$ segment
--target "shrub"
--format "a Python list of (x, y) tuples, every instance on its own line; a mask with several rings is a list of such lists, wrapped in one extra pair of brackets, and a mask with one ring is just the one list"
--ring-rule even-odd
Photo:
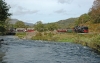
[(22, 38), (26, 36), (26, 33), (24, 32), (19, 32), (15, 34), (17, 35), (15, 36), (19, 36), (17, 37)]

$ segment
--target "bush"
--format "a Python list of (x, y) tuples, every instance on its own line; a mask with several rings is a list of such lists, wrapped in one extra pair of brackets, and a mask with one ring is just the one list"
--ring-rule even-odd
[(22, 38), (26, 36), (26, 32), (20, 32), (16, 33), (16, 37), (17, 36), (20, 38)]
[(0, 26), (0, 35), (5, 35), (6, 29), (4, 27)]
[(91, 46), (94, 50), (95, 49), (99, 51), (100, 51), (100, 35), (98, 34), (94, 36), (92, 37), (94, 38), (91, 38), (92, 45), (91, 43), (90, 48)]
[(38, 33), (30, 39), (35, 40), (39, 40), (52, 41), (56, 41), (57, 39), (58, 38), (53, 36), (55, 35), (51, 32), (47, 32), (49, 33), (44, 32), (44, 34), (40, 32)]

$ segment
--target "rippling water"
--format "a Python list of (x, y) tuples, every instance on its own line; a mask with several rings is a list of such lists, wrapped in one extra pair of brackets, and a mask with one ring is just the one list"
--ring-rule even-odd
[(18, 39), (17, 37), (13, 36), (6, 36), (1, 38), (4, 38), (5, 41), (0, 45), (0, 63), (100, 63), (100, 55), (97, 54), (93, 52), (90, 48), (79, 45), (80, 44), (64, 43), (52, 42), (40, 41), (24, 40)]

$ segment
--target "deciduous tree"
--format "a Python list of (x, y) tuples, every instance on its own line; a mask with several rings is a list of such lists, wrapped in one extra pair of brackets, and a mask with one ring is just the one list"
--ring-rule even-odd
[(40, 21), (36, 22), (36, 24), (34, 26), (37, 31), (42, 32), (44, 31), (44, 24)]
[(86, 22), (90, 21), (90, 16), (87, 14), (83, 14), (78, 18), (77, 22), (76, 20), (77, 25), (86, 23)]
[(46, 26), (46, 28), (50, 31), (51, 31), (55, 30), (59, 28), (58, 24), (54, 23), (48, 23)]
[(20, 21), (17, 21), (14, 26), (17, 28), (25, 28), (26, 27), (24, 22)]
[(93, 5), (89, 12), (89, 14), (91, 17), (91, 21), (94, 23), (100, 23), (100, 0), (95, 0), (93, 3)]

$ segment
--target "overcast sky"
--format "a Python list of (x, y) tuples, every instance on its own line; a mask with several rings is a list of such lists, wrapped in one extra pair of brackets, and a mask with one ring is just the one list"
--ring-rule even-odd
[(55, 22), (61, 20), (75, 17), (79, 17), (81, 15), (85, 13), (88, 13), (89, 9), (92, 7), (93, 3), (94, 0), (5, 0), (10, 7), (11, 7), (9, 12), (13, 14), (11, 17), (11, 18), (16, 19), (18, 19), (25, 22), (32, 23), (36, 23), (38, 21), (43, 21), (41, 22), (46, 23)]

